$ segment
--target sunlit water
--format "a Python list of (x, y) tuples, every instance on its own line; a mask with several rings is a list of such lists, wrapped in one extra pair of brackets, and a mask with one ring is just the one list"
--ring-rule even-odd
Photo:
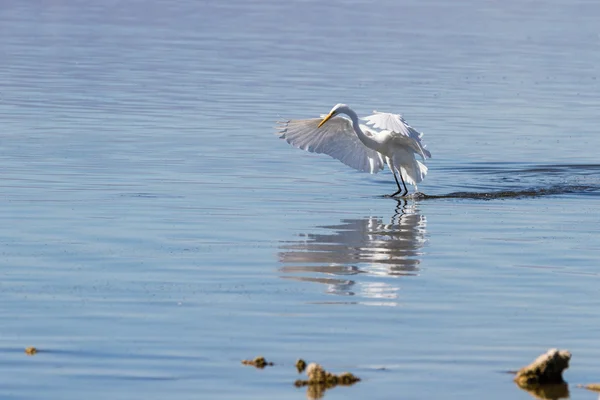
[[(572, 398), (596, 398), (574, 385), (600, 381), (599, 362), (600, 171), (598, 121), (600, 105), (600, 5), (587, 1), (513, 2), (299, 2), (28, 2), (4, 1), (0, 15), (0, 141), (0, 302), (0, 398), (95, 399), (306, 398), (305, 390), (294, 388), (296, 358), (315, 361), (336, 372), (350, 370), (364, 380), (353, 387), (328, 390), (325, 398), (531, 398), (514, 386), (508, 374), (550, 347), (568, 348), (574, 355), (567, 374)], [(402, 201), (381, 197), (396, 190), (389, 171), (373, 176), (358, 173), (328, 157), (298, 151), (273, 135), (277, 119), (317, 117), (339, 102), (349, 103), (361, 114), (376, 110), (402, 112), (410, 124), (425, 132), (424, 139), (432, 153), (429, 176), (418, 188), (426, 196)], [(240, 365), (240, 359), (263, 355), (277, 364), (263, 371)], [(41, 352), (30, 358), (23, 353), (26, 346), (37, 346)]]

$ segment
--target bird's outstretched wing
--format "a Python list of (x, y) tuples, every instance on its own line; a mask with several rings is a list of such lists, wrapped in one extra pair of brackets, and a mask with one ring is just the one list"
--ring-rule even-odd
[(322, 119), (291, 120), (279, 122), (277, 134), (293, 146), (310, 152), (326, 154), (357, 170), (372, 173), (376, 173), (384, 168), (384, 161), (378, 152), (367, 147), (360, 141), (353, 129), (351, 121), (343, 117), (337, 116), (332, 118), (325, 124), (318, 129), (318, 126)]
[(425, 157), (431, 158), (431, 153), (424, 147), (426, 147), (422, 142), (423, 133), (420, 132), (410, 126), (399, 114), (387, 113), (374, 111), (372, 115), (363, 118), (368, 126), (372, 126), (374, 128), (394, 132), (413, 139), (416, 141), (419, 148), (422, 151), (424, 159)]

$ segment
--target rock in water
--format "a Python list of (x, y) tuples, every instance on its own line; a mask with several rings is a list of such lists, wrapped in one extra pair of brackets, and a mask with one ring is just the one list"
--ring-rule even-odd
[(562, 372), (569, 367), (569, 361), (571, 357), (571, 353), (565, 350), (551, 349), (541, 355), (529, 365), (520, 369), (517, 373), (514, 381), (521, 386), (526, 386), (538, 384), (555, 384), (564, 383)]

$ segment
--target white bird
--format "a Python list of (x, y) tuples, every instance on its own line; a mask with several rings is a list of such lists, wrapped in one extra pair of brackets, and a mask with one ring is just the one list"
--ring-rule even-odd
[[(417, 192), (417, 184), (423, 180), (428, 170), (425, 164), (416, 159), (417, 154), (424, 160), (431, 157), (431, 153), (426, 149), (421, 140), (423, 134), (413, 128), (398, 114), (376, 112), (362, 119), (366, 124), (360, 124), (357, 114), (345, 104), (337, 104), (327, 115), (317, 119), (293, 120), (280, 122), (278, 135), (293, 146), (310, 152), (326, 154), (355, 169), (373, 174), (383, 169), (386, 162), (394, 177), (399, 190), (388, 196), (393, 197), (403, 192), (396, 175), (400, 176), (404, 189), (402, 196), (408, 194), (405, 181), (415, 186)], [(345, 113), (349, 118), (338, 116)]]

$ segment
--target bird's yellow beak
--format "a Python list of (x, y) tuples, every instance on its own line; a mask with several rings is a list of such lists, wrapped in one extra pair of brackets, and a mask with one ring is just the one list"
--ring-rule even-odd
[(319, 128), (324, 124), (331, 118), (333, 114), (331, 113), (330, 113), (319, 123), (318, 128)]

